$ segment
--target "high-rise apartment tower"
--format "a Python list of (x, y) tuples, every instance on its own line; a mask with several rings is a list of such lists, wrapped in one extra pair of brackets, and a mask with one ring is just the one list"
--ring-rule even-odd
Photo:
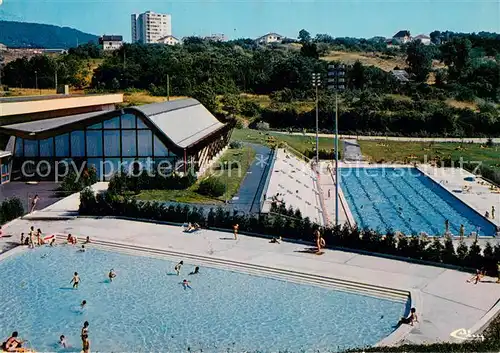
[(131, 14), (131, 26), (132, 42), (147, 43), (157, 43), (158, 39), (172, 35), (171, 22), (171, 14), (159, 14), (149, 11), (141, 14)]

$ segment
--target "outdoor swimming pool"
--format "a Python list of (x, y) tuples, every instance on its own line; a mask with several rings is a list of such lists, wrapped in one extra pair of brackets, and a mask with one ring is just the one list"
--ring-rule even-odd
[[(111, 352), (138, 351), (188, 351), (218, 352), (289, 351), (331, 351), (339, 348), (372, 345), (392, 332), (394, 323), (409, 309), (405, 303), (376, 298), (223, 270), (201, 267), (200, 274), (189, 276), (194, 266), (185, 264), (181, 271), (181, 276), (172, 275), (174, 262), (140, 256), (133, 256), (90, 248), (86, 253), (79, 253), (74, 247), (62, 245), (54, 248), (44, 247), (14, 255), (0, 262), (0, 281), (2, 285), (0, 332), (6, 338), (14, 329), (38, 351), (81, 351), (80, 331), (84, 321), (90, 321), (89, 334), (92, 351)], [(61, 333), (66, 336), (73, 348), (65, 350), (56, 345)], [(81, 277), (80, 289), (71, 289), (70, 281), (75, 270)], [(113, 267), (118, 276), (113, 283), (108, 283), (107, 272)], [(190, 279), (192, 288), (184, 290), (180, 282), (185, 278)], [(78, 305), (84, 299), (88, 307), (82, 311)]]
[(494, 236), (495, 232), (495, 227), (477, 213), (431, 179), (414, 168), (341, 168), (340, 172), (341, 176), (341, 187), (347, 200), (350, 209), (359, 226), (385, 231), (389, 228), (408, 234), (418, 234), (423, 231), (430, 235), (443, 234), (445, 230), (445, 220), (449, 219), (450, 231), (458, 236), (460, 225), (464, 224), (465, 234), (479, 230), (479, 235)]

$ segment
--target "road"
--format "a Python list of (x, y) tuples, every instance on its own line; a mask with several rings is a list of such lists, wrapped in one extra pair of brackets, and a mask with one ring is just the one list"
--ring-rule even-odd
[[(339, 138), (344, 139), (371, 140), (403, 141), (412, 142), (462, 142), (466, 143), (470, 142), (477, 143), (486, 143), (488, 140), (488, 138), (459, 138), (445, 137), (441, 138), (425, 137), (420, 138), (418, 137), (397, 137), (375, 136), (353, 135), (345, 135), (341, 134)], [(309, 136), (313, 137), (316, 135), (313, 133), (309, 133), (293, 132), (292, 135)], [(320, 133), (319, 137), (333, 138), (335, 134), (324, 134)], [(271, 131), (272, 133), (288, 135), (290, 134), (289, 132), (277, 131)], [(500, 143), (500, 137), (492, 138), (494, 143)]]

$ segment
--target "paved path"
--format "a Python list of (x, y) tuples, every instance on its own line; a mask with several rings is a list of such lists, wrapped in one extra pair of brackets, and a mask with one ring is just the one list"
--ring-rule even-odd
[[(488, 141), (488, 138), (474, 138), (468, 137), (464, 138), (442, 137), (437, 138), (433, 137), (395, 137), (377, 136), (355, 135), (344, 135), (342, 134), (338, 136), (343, 139), (371, 140), (378, 140), (401, 141), (426, 142), (462, 142), (485, 143)], [(309, 136), (315, 136), (315, 133), (309, 133), (293, 132), (292, 135)], [(319, 134), (319, 137), (333, 138), (335, 134)], [(283, 134), (289, 135), (289, 132), (279, 131), (271, 131), (272, 133)], [(494, 138), (491, 140), (495, 143), (500, 143), (500, 138)]]
[[(31, 224), (49, 233), (73, 233), (81, 239), (88, 236), (95, 240), (104, 240), (200, 255), (296, 271), (400, 289), (418, 291), (423, 303), (418, 309), (421, 323), (416, 325), (407, 337), (406, 342), (418, 343), (451, 340), (450, 333), (459, 328), (471, 328), (496, 303), (500, 295), (500, 285), (485, 283), (474, 285), (466, 283), (469, 275), (461, 272), (435, 267), (426, 266), (345, 252), (328, 250), (320, 257), (302, 252), (306, 246), (294, 243), (270, 244), (268, 240), (241, 235), (237, 241), (225, 239), (232, 235), (221, 232), (204, 230), (196, 234), (184, 234), (179, 227), (114, 219), (79, 218), (65, 221), (40, 221), (16, 220), (9, 225), (7, 232), (15, 235), (15, 240), (22, 231), (26, 232)], [(0, 243), (9, 241), (0, 237)]]
[(255, 144), (249, 144), (255, 150), (256, 154), (255, 158), (248, 170), (241, 184), (238, 193), (231, 199), (230, 204), (235, 210), (242, 211), (246, 213), (249, 213), (253, 207), (254, 202), (259, 202), (259, 187), (263, 177), (264, 172), (267, 171), (266, 166), (269, 161), (269, 155), (271, 151), (268, 147)]

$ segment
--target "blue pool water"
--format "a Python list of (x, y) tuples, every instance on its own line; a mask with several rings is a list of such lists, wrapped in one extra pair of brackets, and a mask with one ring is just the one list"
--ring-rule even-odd
[(431, 179), (414, 168), (341, 168), (340, 172), (341, 176), (341, 187), (344, 193), (351, 211), (358, 225), (362, 228), (366, 227), (383, 231), (391, 228), (395, 231), (400, 231), (406, 234), (418, 234), (423, 231), (431, 235), (443, 234), (445, 230), (445, 220), (448, 219), (450, 224), (450, 231), (458, 236), (461, 223), (465, 229), (465, 234), (479, 230), (479, 235), (494, 236), (496, 227)]
[[(265, 352), (282, 350), (315, 352), (350, 347), (372, 345), (393, 331), (392, 325), (408, 310), (404, 303), (298, 284), (235, 272), (202, 267), (199, 275), (187, 276), (194, 266), (185, 264), (181, 271), (181, 276), (172, 275), (174, 263), (154, 258), (127, 255), (90, 248), (86, 253), (80, 253), (70, 246), (34, 249), (8, 258), (0, 262), (0, 281), (2, 288), (0, 306), (0, 333), (6, 338), (15, 329), (38, 351), (64, 351), (55, 344), (62, 333), (74, 347), (65, 351), (81, 351), (80, 331), (84, 321), (89, 321), (91, 350), (103, 352), (180, 351), (226, 352), (260, 351)], [(75, 270), (81, 277), (80, 288), (74, 291), (69, 283)], [(110, 268), (116, 269), (117, 277), (113, 283), (107, 283), (107, 274)], [(187, 277), (192, 283), (192, 289), (184, 290), (180, 282)], [(88, 307), (81, 312), (78, 304), (86, 299)]]

